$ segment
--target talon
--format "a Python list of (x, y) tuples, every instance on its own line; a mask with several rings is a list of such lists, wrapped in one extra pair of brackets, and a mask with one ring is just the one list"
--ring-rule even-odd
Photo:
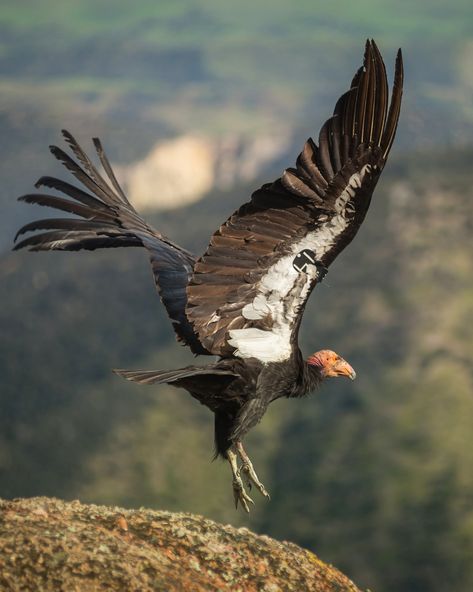
[(247, 488), (251, 491), (253, 484), (249, 473), (250, 473), (248, 465), (245, 463), (243, 463), (240, 468), (239, 470), (240, 474), (244, 473), (243, 474)]
[(237, 464), (237, 456), (231, 449), (227, 451), (227, 458), (231, 466), (233, 477), (232, 486), (233, 484), (233, 494), (236, 508), (238, 508), (239, 501), (244, 510), (248, 513), (250, 512), (249, 504), (254, 505), (254, 502), (249, 495), (245, 491), (241, 477), (241, 467), (239, 468)]
[(248, 489), (249, 487), (250, 491), (254, 484), (255, 486), (263, 496), (269, 499), (270, 496), (263, 484), (259, 480), (253, 467), (247, 461), (242, 465), (241, 469), (244, 473), (247, 481)]
[(250, 510), (248, 504), (254, 505), (254, 502), (250, 496), (246, 492), (240, 479), (233, 479), (233, 491), (235, 504), (235, 508), (238, 509), (238, 502), (240, 502), (245, 511), (249, 514)]
[(235, 509), (238, 509), (239, 495), (238, 491), (234, 488), (233, 493), (234, 497)]
[(255, 471), (250, 459), (246, 453), (241, 442), (237, 442), (236, 447), (237, 450), (242, 462), (239, 472), (243, 472), (243, 473), (248, 484), (250, 491), (253, 484), (263, 496), (269, 500), (270, 500), (270, 496), (268, 492), (264, 486), (260, 481)]

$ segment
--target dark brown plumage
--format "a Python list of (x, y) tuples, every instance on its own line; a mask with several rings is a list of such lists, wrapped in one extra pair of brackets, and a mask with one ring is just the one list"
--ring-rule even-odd
[(395, 136), (401, 105), (403, 73), (401, 52), (397, 55), (392, 96), (388, 107), (388, 85), (384, 64), (375, 42), (367, 40), (363, 65), (354, 76), (350, 89), (337, 100), (333, 116), (321, 127), (318, 145), (309, 137), (293, 168), (287, 168), (279, 179), (262, 187), (215, 232), (205, 253), (198, 259), (146, 223), (131, 205), (116, 178), (99, 140), (93, 140), (105, 177), (95, 166), (70, 133), (62, 132), (78, 162), (53, 145), (51, 151), (85, 188), (79, 188), (53, 177), (42, 177), (35, 186), (58, 190), (63, 196), (35, 193), (22, 196), (20, 200), (64, 211), (77, 217), (38, 220), (22, 227), (14, 240), (24, 233), (38, 231), (17, 243), (15, 249), (26, 247), (32, 250), (74, 250), (143, 245), (149, 254), (159, 294), (171, 320), (178, 339), (196, 354), (216, 355), (220, 360), (205, 367), (192, 366), (172, 371), (115, 371), (127, 379), (144, 384), (165, 383), (184, 388), (195, 398), (214, 412), (216, 452), (229, 460), (232, 470), (235, 501), (247, 510), (250, 502), (241, 478), (241, 473), (267, 497), (267, 492), (259, 480), (241, 442), (245, 434), (260, 420), (271, 401), (281, 397), (300, 397), (310, 392), (329, 376), (355, 376), (353, 369), (334, 352), (323, 350), (304, 360), (298, 346), (298, 332), (305, 305), (313, 289), (322, 279), (333, 260), (352, 240), (366, 215), (374, 188), (383, 169)]

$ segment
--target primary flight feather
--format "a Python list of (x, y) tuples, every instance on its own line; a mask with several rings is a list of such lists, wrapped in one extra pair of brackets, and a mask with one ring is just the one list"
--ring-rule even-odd
[(215, 413), (215, 451), (230, 462), (235, 503), (248, 511), (251, 501), (241, 477), (269, 497), (242, 445), (242, 438), (261, 419), (271, 401), (281, 397), (300, 397), (315, 389), (328, 376), (356, 377), (350, 365), (333, 351), (321, 350), (304, 359), (298, 345), (298, 333), (306, 301), (338, 254), (351, 242), (363, 221), (395, 136), (401, 105), (403, 78), (402, 55), (398, 51), (390, 102), (385, 67), (377, 45), (370, 39), (366, 44), (363, 65), (355, 74), (349, 90), (338, 99), (332, 116), (320, 129), (318, 144), (309, 137), (294, 166), (285, 170), (280, 178), (259, 188), (212, 236), (206, 252), (199, 259), (147, 224), (131, 205), (120, 186), (98, 138), (93, 141), (105, 175), (99, 171), (69, 132), (62, 132), (77, 161), (54, 145), (50, 150), (84, 187), (80, 188), (53, 177), (41, 177), (35, 186), (57, 190), (66, 197), (33, 192), (18, 199), (71, 213), (78, 217), (43, 219), (24, 225), (15, 237), (38, 230), (16, 244), (15, 249), (46, 250), (73, 250), (142, 245), (149, 253), (157, 288), (178, 338), (196, 354), (218, 356), (218, 361), (204, 367), (194, 366), (168, 371), (114, 371), (130, 380), (144, 384), (167, 383), (184, 389)]

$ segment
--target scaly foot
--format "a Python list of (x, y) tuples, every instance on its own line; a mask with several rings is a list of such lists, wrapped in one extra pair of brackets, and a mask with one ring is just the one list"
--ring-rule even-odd
[(255, 471), (251, 461), (246, 452), (241, 442), (237, 442), (236, 447), (237, 450), (242, 462), (239, 472), (244, 474), (249, 488), (250, 490), (253, 484), (258, 490), (261, 494), (269, 500), (270, 496), (263, 484), (260, 481)]
[(238, 508), (239, 501), (245, 511), (249, 514), (249, 504), (254, 505), (253, 501), (246, 492), (240, 475), (240, 470), (237, 463), (237, 456), (233, 450), (229, 449), (227, 452), (227, 458), (231, 467), (233, 478), (232, 482), (235, 507)]
[(236, 479), (234, 478), (232, 483), (233, 487), (233, 492), (235, 504), (235, 508), (238, 508), (238, 502), (240, 502), (245, 511), (248, 513), (250, 512), (249, 504), (254, 505), (254, 501), (252, 499), (246, 492), (243, 485), (242, 481), (240, 477)]

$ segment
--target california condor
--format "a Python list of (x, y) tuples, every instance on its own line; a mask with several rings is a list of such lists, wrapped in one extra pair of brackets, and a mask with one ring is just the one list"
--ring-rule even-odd
[(269, 497), (241, 443), (245, 434), (260, 421), (270, 403), (281, 397), (301, 397), (316, 389), (327, 376), (356, 377), (350, 365), (333, 351), (321, 350), (304, 359), (298, 345), (298, 333), (306, 301), (335, 258), (354, 238), (367, 212), (374, 189), (384, 167), (394, 139), (400, 111), (403, 80), (402, 55), (398, 51), (390, 105), (385, 67), (375, 42), (367, 40), (363, 65), (355, 74), (350, 89), (337, 100), (333, 115), (321, 128), (318, 145), (309, 137), (293, 168), (286, 169), (278, 180), (264, 185), (214, 233), (204, 254), (198, 258), (147, 224), (128, 201), (115, 176), (98, 138), (93, 141), (104, 172), (100, 172), (69, 132), (62, 132), (76, 160), (54, 145), (50, 151), (81, 183), (81, 188), (50, 176), (41, 177), (35, 186), (58, 190), (63, 196), (36, 193), (24, 195), (18, 199), (71, 213), (78, 217), (44, 219), (22, 226), (14, 240), (26, 232), (40, 231), (17, 243), (15, 249), (26, 247), (33, 251), (94, 249), (112, 247), (145, 247), (149, 254), (158, 291), (179, 340), (196, 354), (218, 356), (218, 361), (203, 367), (194, 366), (168, 371), (114, 371), (125, 378), (143, 384), (165, 383), (183, 388), (215, 414), (215, 453), (227, 459), (232, 469), (234, 501), (248, 511), (252, 501), (245, 490), (242, 475), (250, 488), (252, 484), (265, 496)]

